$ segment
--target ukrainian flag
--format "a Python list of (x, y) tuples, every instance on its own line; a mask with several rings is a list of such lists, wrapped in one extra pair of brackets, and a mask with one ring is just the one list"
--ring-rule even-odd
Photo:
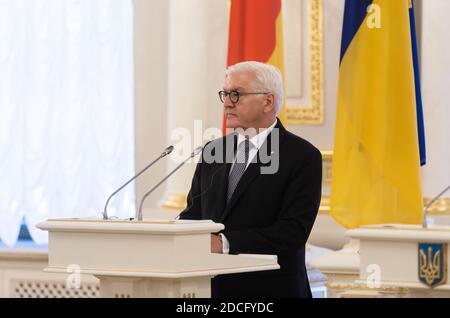
[(362, 225), (390, 223), (419, 224), (422, 220), (423, 199), (421, 190), (420, 165), (425, 163), (424, 132), (415, 33), (413, 4), (411, 0), (346, 0), (345, 7), (341, 52), (338, 99), (332, 176), (331, 215), (341, 224), (347, 228), (358, 227)]

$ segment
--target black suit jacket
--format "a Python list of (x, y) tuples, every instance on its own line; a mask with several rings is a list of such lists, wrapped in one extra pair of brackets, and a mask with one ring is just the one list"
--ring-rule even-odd
[[(320, 151), (303, 139), (287, 131), (277, 119), (279, 139), (273, 140), (272, 135), (277, 136), (273, 130), (257, 154), (255, 162), (250, 163), (227, 205), (226, 201), (228, 178), (237, 142), (236, 135), (229, 135), (211, 142), (205, 146), (201, 159), (196, 168), (187, 202), (188, 206), (179, 216), (183, 219), (209, 219), (225, 225), (223, 232), (230, 244), (230, 254), (248, 253), (253, 254), (274, 254), (278, 255), (279, 270), (222, 275), (213, 278), (211, 286), (213, 297), (311, 297), (305, 262), (305, 246), (317, 214), (321, 197), (322, 159)], [(274, 159), (279, 161), (278, 171), (273, 174), (261, 174), (261, 167), (270, 167)], [(224, 159), (211, 163), (206, 157), (209, 153)], [(266, 149), (265, 153), (272, 154), (270, 162), (263, 158), (261, 149)]]

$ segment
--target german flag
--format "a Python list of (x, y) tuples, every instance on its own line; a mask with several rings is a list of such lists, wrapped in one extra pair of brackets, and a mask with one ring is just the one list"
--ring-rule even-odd
[[(229, 31), (228, 54), (227, 67), (243, 61), (256, 61), (271, 64), (279, 68), (284, 78), (284, 58), (283, 41), (281, 0), (231, 0)], [(282, 122), (285, 122), (285, 107), (283, 106), (282, 110), (278, 116)], [(223, 132), (225, 132), (225, 115), (223, 118)]]

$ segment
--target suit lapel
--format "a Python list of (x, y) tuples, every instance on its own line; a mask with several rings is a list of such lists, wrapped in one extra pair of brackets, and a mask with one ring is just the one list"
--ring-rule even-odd
[(219, 222), (223, 214), (226, 204), (228, 177), (231, 166), (231, 163), (225, 162), (217, 165), (218, 167), (213, 171), (214, 177), (214, 182), (212, 185), (215, 195), (212, 201), (212, 206), (214, 206), (214, 210), (211, 213), (211, 219), (215, 222)]
[(233, 135), (227, 136), (224, 140), (224, 155), (222, 163), (215, 164), (217, 167), (213, 170), (212, 175), (213, 181), (212, 186), (214, 190), (215, 195), (212, 200), (212, 204), (215, 208), (211, 213), (211, 219), (216, 222), (220, 222), (223, 214), (226, 207), (227, 189), (228, 185), (228, 179), (234, 156), (235, 151), (237, 146), (237, 135)]

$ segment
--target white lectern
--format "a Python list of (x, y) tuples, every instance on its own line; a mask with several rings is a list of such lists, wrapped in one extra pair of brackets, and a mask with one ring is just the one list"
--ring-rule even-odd
[(190, 221), (186, 220), (168, 221), (134, 221), (74, 219), (55, 219), (40, 223), (36, 227), (49, 232), (49, 265), (44, 271), (66, 273), (68, 268), (79, 268), (81, 274), (91, 274), (100, 279), (100, 297), (177, 297), (190, 298), (211, 296), (210, 281), (212, 277), (222, 274), (280, 269), (275, 255), (252, 255), (248, 254), (232, 255), (214, 254), (210, 252), (210, 234), (218, 232), (223, 229), (224, 225), (208, 221)]
[(418, 225), (402, 225), (367, 226), (346, 232), (351, 238), (360, 240), (359, 252), (360, 256), (360, 278), (357, 282), (361, 284), (376, 285), (374, 279), (379, 279), (379, 285), (388, 288), (396, 288), (402, 291), (404, 296), (415, 297), (426, 297), (434, 295), (449, 297), (450, 286), (447, 280), (448, 248), (448, 242), (450, 242), (450, 227), (435, 226), (425, 229)]
[(328, 254), (316, 260), (313, 266), (326, 274), (328, 279), (327, 285), (329, 293), (332, 297), (450, 297), (450, 284), (447, 278), (449, 258), (450, 226), (431, 226), (425, 229), (418, 225), (405, 225), (393, 224), (390, 225), (367, 226), (347, 231), (347, 235), (352, 239), (352, 244), (339, 251)]

